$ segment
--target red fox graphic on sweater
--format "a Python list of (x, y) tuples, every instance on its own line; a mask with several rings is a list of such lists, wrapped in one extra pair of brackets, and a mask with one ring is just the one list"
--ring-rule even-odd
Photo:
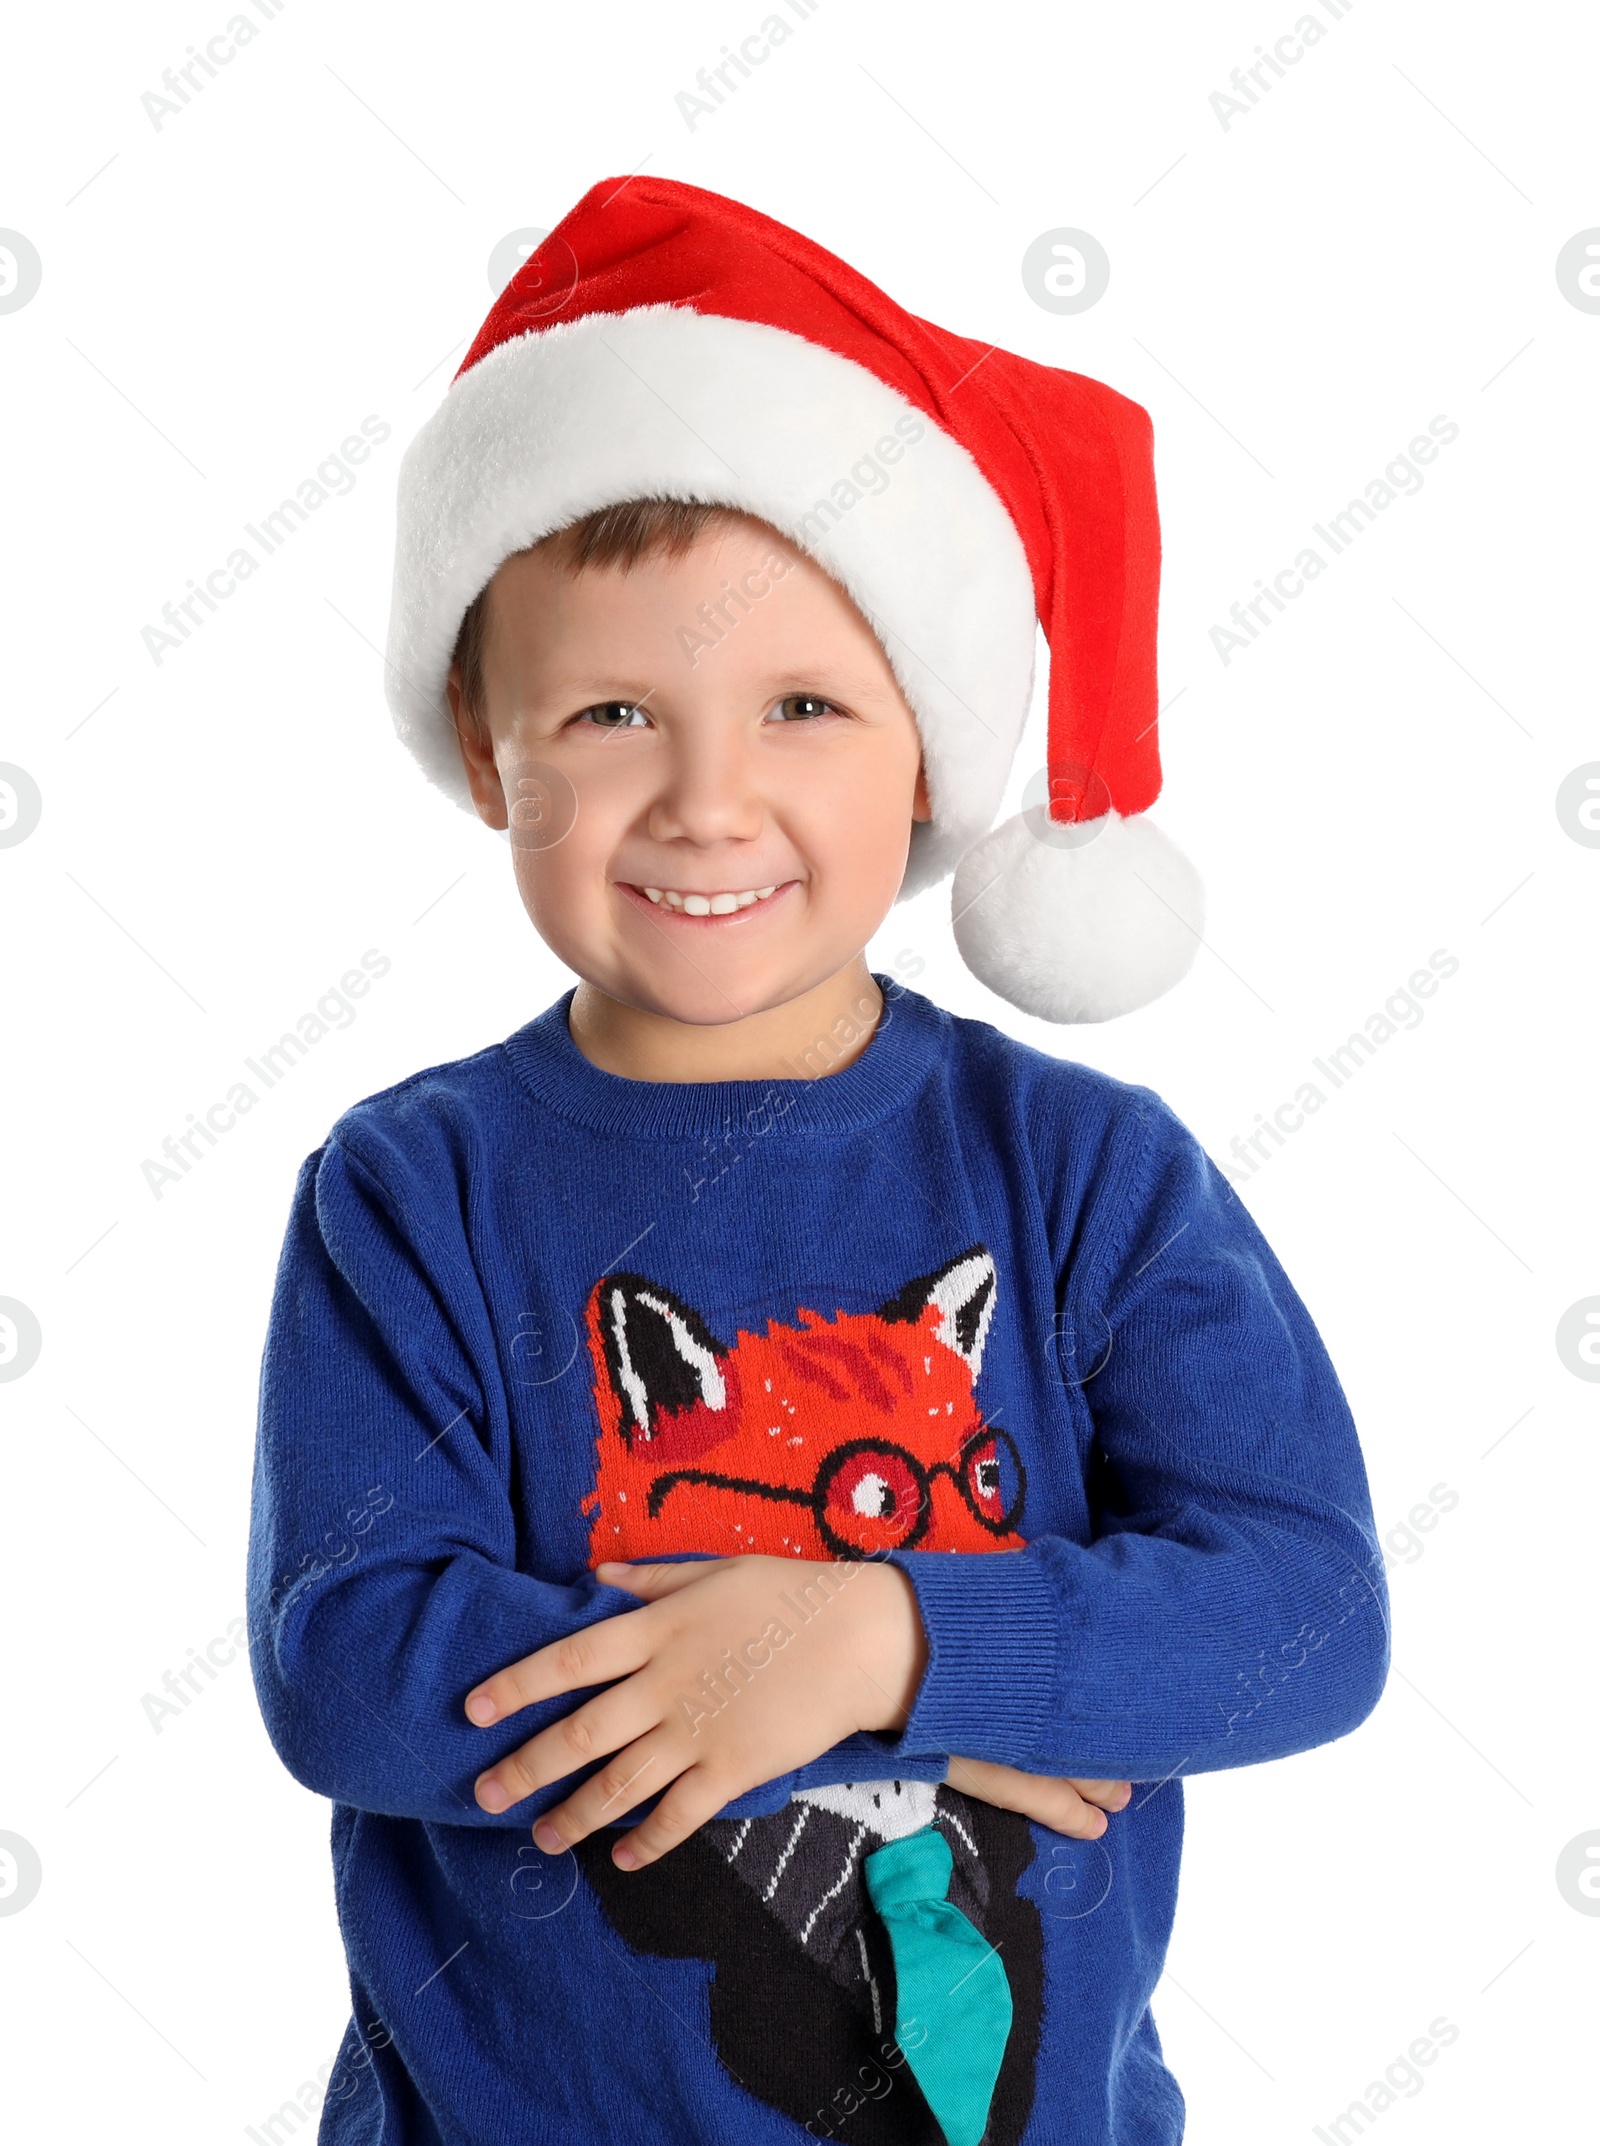
[[(752, 1552), (810, 1559), (860, 1559), (901, 1547), (964, 1551), (1020, 1550), (1025, 1478), (1015, 1443), (980, 1410), (974, 1391), (996, 1302), (996, 1262), (981, 1243), (910, 1281), (870, 1313), (807, 1310), (722, 1341), (686, 1300), (641, 1273), (612, 1273), (593, 1287), (586, 1312), (599, 1428), (588, 1561)], [(868, 1900), (861, 1867), (873, 1847), (924, 1825), (937, 1826), (952, 1850), (950, 1898), (1003, 1958), (1015, 2010), (984, 2146), (1018, 2146), (1032, 2107), (1044, 1988), (1042, 1922), (1021, 1883), (1036, 1854), (1028, 1822), (940, 1783), (868, 1780), (798, 1792), (775, 1815), (713, 1820), (643, 1871), (619, 1872), (605, 1827), (578, 1844), (577, 1863), (617, 1934), (640, 1953), (710, 1962), (709, 2019), (717, 2055), (744, 2089), (837, 2146), (944, 2146), (944, 2137), (888, 2032), (897, 2006), (888, 1939)]]
[(599, 1424), (589, 1563), (698, 1552), (721, 1555), (756, 1552), (810, 1559), (857, 1559), (895, 1549), (1014, 1550), (1025, 1487), (1020, 1456), (1006, 1431), (984, 1419), (973, 1392), (994, 1307), (995, 1266), (979, 1244), (911, 1282), (873, 1312), (824, 1314), (801, 1307), (796, 1326), (769, 1319), (765, 1333), (739, 1332), (730, 1344), (715, 1338), (699, 1313), (670, 1290), (638, 1273), (614, 1273), (594, 1285), (587, 1314)]

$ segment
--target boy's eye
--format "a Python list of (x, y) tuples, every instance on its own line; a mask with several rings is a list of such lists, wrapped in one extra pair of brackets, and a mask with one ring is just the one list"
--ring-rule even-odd
[(819, 697), (807, 694), (796, 694), (785, 697), (777, 703), (775, 712), (782, 721), (801, 721), (813, 719), (821, 715), (840, 712), (833, 704)]
[(596, 727), (608, 729), (635, 727), (635, 717), (641, 725), (648, 720), (641, 705), (622, 701), (607, 701), (580, 711), (574, 721), (591, 723)]

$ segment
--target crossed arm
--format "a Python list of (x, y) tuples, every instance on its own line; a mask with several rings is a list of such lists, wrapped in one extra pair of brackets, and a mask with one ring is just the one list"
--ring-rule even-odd
[[(607, 1760), (577, 1790), (534, 1822), (533, 1839), (546, 1853), (558, 1853), (662, 1791), (654, 1809), (615, 1845), (612, 1860), (627, 1870), (656, 1861), (739, 1795), (812, 1760), (857, 1731), (895, 1732), (907, 1719), (926, 1665), (927, 1643), (911, 1582), (895, 1566), (876, 1562), (815, 1564), (765, 1555), (686, 1563), (600, 1564), (596, 1578), (642, 1598), (643, 1605), (537, 1651), (482, 1682), (466, 1697), (465, 1714), (479, 1726), (495, 1725), (531, 1705), (599, 1684), (608, 1686), (480, 1774), (474, 1787), (479, 1806), (496, 1814), (598, 1759)], [(1002, 1764), (951, 1757), (948, 1778), (962, 1793), (1009, 1808), (1064, 1834), (1093, 1839), (1131, 1798), (1131, 1784), (1033, 1775)], [(796, 1594), (817, 1606), (803, 1622), (794, 1612)]]
[[(567, 1584), (526, 1572), (507, 1486), (517, 1465), (505, 1394), (477, 1368), (498, 1362), (497, 1338), (470, 1259), (413, 1243), (406, 1216), (440, 1206), (407, 1154), (385, 1152), (383, 1177), (336, 1141), (308, 1160), (297, 1187), (264, 1363), (250, 1557), (251, 1657), (268, 1732), (294, 1777), (339, 1803), (438, 1823), (522, 1827), (551, 1812), (564, 1842), (659, 1797), (629, 1838), (640, 1860), (653, 1859), (710, 1815), (776, 1809), (792, 1787), (884, 1777), (943, 1780), (1065, 1832), (1100, 1833), (1124, 1782), (1261, 1762), (1346, 1734), (1372, 1709), (1387, 1669), (1387, 1603), (1355, 1428), (1309, 1317), (1237, 1202), (1201, 1155), (1169, 1133), (1101, 1277), (1081, 1255), (1077, 1328), (1112, 1337), (1077, 1374), (1091, 1403), (1099, 1467), (1090, 1541), (1042, 1533), (1023, 1551), (954, 1555), (914, 1550), (846, 1566), (745, 1558), (589, 1571)], [(800, 1630), (769, 1633), (774, 1595), (806, 1589), (828, 1575), (836, 1597)], [(345, 1512), (333, 1561), (306, 1551)]]

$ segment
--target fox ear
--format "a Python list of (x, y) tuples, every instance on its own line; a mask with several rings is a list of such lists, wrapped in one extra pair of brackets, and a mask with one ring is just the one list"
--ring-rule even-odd
[(720, 1364), (728, 1352), (710, 1332), (699, 1314), (668, 1290), (640, 1275), (618, 1272), (596, 1285), (594, 1306), (610, 1380), (622, 1410), (621, 1427), (626, 1443), (654, 1438), (662, 1416), (700, 1403), (718, 1411), (726, 1405), (727, 1390)]
[(978, 1374), (994, 1308), (998, 1272), (993, 1258), (984, 1245), (975, 1244), (933, 1272), (913, 1279), (894, 1297), (880, 1307), (877, 1315), (887, 1322), (917, 1322), (930, 1304), (942, 1314), (934, 1335), (965, 1361), (974, 1377)]

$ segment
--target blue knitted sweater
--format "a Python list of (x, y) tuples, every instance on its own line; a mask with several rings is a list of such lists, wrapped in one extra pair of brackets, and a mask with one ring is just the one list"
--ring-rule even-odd
[[(1270, 1760), (1346, 1735), (1373, 1709), (1388, 1670), (1387, 1597), (1357, 1433), (1314, 1323), (1235, 1192), (1155, 1093), (1034, 1049), (881, 978), (887, 1011), (865, 1052), (826, 1077), (685, 1084), (634, 1082), (593, 1067), (570, 1038), (567, 995), (501, 1044), (422, 1072), (350, 1108), (299, 1172), (262, 1365), (248, 1582), (252, 1665), (268, 1734), (294, 1778), (332, 1801), (332, 1857), (354, 2009), (321, 2120), (322, 2146), (779, 2146), (811, 2136), (864, 2146), (940, 2139), (894, 2035), (893, 1963), (861, 1880), (866, 1853), (928, 1823), (952, 1845), (951, 1897), (1000, 1954), (1015, 2007), (985, 2146), (1173, 2146), (1184, 2114), (1150, 2011), (1176, 1904), (1185, 1775)], [(590, 1576), (600, 1558), (730, 1554), (745, 1548), (840, 1560), (887, 1555), (910, 1576), (931, 1646), (925, 1678), (899, 1734), (860, 1735), (740, 1800), (654, 1866), (629, 1875), (609, 1863), (614, 1830), (559, 1858), (533, 1847), (529, 1826), (571, 1779), (493, 1818), (473, 1801), (475, 1776), (577, 1702), (569, 1696), (481, 1730), (464, 1717), (464, 1694), (493, 1670), (637, 1601)], [(1137, 1784), (1099, 1842), (1074, 1842), (962, 1794), (944, 1778), (951, 1754)]]

